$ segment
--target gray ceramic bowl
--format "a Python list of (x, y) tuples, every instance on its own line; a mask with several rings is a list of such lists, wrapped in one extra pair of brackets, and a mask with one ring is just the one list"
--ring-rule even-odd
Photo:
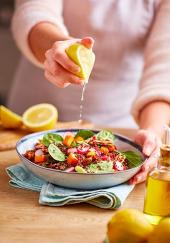
[[(128, 170), (110, 173), (92, 174), (85, 174), (74, 172), (66, 172), (40, 166), (26, 159), (23, 155), (27, 150), (33, 149), (34, 144), (43, 137), (43, 135), (49, 132), (58, 133), (62, 135), (69, 130), (75, 134), (79, 129), (68, 129), (66, 130), (54, 130), (31, 134), (24, 137), (18, 141), (16, 148), (18, 154), (22, 162), (27, 168), (27, 169), (38, 177), (45, 180), (57, 185), (66, 187), (70, 188), (85, 189), (97, 189), (111, 187), (123, 183), (127, 181), (139, 171), (145, 159), (141, 151), (141, 149), (138, 145), (131, 141), (127, 138), (120, 135), (115, 135), (116, 139), (115, 143), (119, 150), (129, 150), (137, 152), (143, 158), (143, 162), (138, 166)], [(99, 132), (95, 130), (94, 132)]]

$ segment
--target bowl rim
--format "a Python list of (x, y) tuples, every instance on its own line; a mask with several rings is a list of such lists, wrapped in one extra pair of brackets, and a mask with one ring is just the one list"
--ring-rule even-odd
[(112, 132), (114, 136), (118, 138), (119, 140), (127, 143), (134, 147), (140, 152), (142, 153), (143, 159), (142, 163), (139, 165), (135, 167), (122, 171), (111, 172), (103, 173), (86, 173), (74, 172), (70, 172), (58, 170), (51, 168), (41, 166), (34, 163), (25, 157), (19, 151), (18, 147), (25, 141), (29, 139), (34, 137), (43, 135), (47, 133), (50, 133), (76, 132), (80, 130), (89, 130), (94, 132), (95, 134), (103, 129), (88, 129), (82, 128), (84, 129), (73, 128), (69, 128), (71, 129), (55, 129), (39, 132), (29, 134), (21, 138), (16, 144), (16, 149), (17, 153), (21, 159), (25, 160), (33, 166), (36, 167), (46, 170), (47, 170), (63, 174), (68, 174), (77, 175), (75, 174), (86, 176), (106, 175), (112, 175), (122, 173), (126, 173), (130, 171), (134, 170), (134, 168), (137, 168), (142, 166), (147, 158), (142, 152), (142, 147), (127, 137), (125, 136), (123, 136), (117, 133), (114, 133)]

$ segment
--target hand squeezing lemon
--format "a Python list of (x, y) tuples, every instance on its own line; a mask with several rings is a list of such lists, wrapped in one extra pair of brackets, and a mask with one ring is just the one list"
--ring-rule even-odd
[(93, 67), (94, 65), (95, 59), (95, 55), (93, 51), (92, 52), (92, 48), (88, 48), (83, 45), (84, 44), (79, 43), (75, 43), (66, 49), (66, 52), (70, 59), (80, 67), (80, 72), (76, 73), (76, 77), (77, 76), (81, 78), (87, 83)]

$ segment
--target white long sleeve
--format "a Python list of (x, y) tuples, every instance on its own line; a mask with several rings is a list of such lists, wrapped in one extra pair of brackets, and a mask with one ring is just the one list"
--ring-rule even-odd
[(27, 58), (33, 63), (37, 66), (42, 67), (43, 67), (42, 63), (39, 62), (34, 55), (31, 50), (28, 43), (28, 36), (30, 32), (30, 31), (37, 23), (44, 22), (49, 22), (61, 28), (62, 32), (67, 34), (67, 30), (65, 26), (64, 25), (62, 15), (62, 0), (17, 0), (16, 2), (16, 6), (12, 21), (12, 32), (15, 40), (18, 47)]
[(147, 43), (145, 51), (145, 64), (143, 73), (140, 84), (140, 89), (132, 108), (132, 113), (136, 121), (139, 122), (139, 115), (141, 110), (149, 103), (155, 101), (164, 101), (170, 103), (170, 0), (163, 0), (158, 7), (155, 18)]

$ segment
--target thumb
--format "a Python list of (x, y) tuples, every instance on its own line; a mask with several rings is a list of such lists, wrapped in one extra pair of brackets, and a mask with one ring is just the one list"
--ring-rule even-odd
[(90, 37), (86, 37), (81, 40), (81, 44), (82, 44), (86, 47), (90, 49), (92, 49), (94, 44), (94, 39)]

